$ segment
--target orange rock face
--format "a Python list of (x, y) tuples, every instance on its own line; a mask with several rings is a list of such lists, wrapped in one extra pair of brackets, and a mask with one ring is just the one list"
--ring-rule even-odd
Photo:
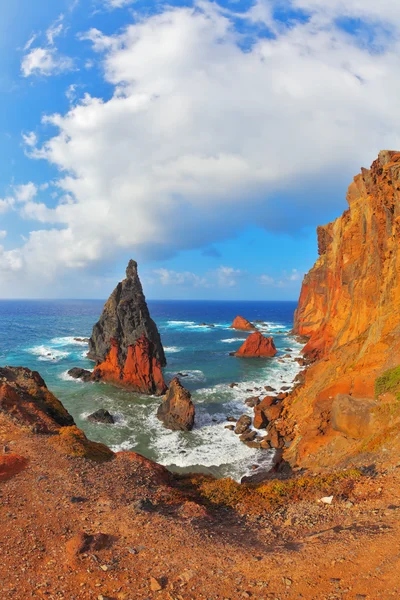
[(255, 330), (255, 326), (250, 322), (246, 319), (240, 316), (237, 316), (234, 320), (231, 326), (231, 328), (238, 330), (247, 331), (253, 331)]
[(153, 344), (143, 335), (137, 340), (135, 344), (128, 347), (127, 356), (124, 364), (120, 365), (119, 356), (119, 349), (117, 341), (113, 339), (111, 341), (111, 349), (104, 362), (97, 365), (93, 372), (93, 379), (105, 381), (112, 383), (116, 385), (129, 388), (140, 393), (160, 395), (164, 394), (167, 388), (164, 379), (160, 363), (156, 356)]
[(350, 186), (347, 196), (349, 207), (340, 218), (326, 226), (318, 228), (319, 257), (315, 265), (305, 277), (295, 318), (294, 332), (310, 338), (303, 352), (316, 361), (306, 372), (304, 385), (295, 392), (287, 402), (286, 423), (297, 424), (295, 442), (286, 454), (290, 461), (305, 466), (313, 464), (330, 464), (356, 450), (345, 445), (341, 432), (333, 431), (330, 423), (333, 400), (337, 394), (347, 394), (355, 398), (374, 398), (374, 384), (377, 377), (387, 370), (400, 364), (400, 153), (389, 151), (382, 151), (370, 170), (363, 169)]
[(277, 353), (277, 351), (272, 337), (267, 338), (263, 336), (260, 332), (255, 332), (250, 334), (244, 343), (241, 347), (235, 354), (235, 356), (242, 357), (274, 357)]

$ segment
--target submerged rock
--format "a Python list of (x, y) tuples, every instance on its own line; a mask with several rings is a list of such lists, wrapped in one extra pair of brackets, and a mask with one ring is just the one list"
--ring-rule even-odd
[(259, 332), (255, 332), (250, 334), (244, 343), (238, 351), (234, 353), (234, 356), (243, 357), (273, 357), (278, 353), (272, 337), (265, 337)]
[(113, 416), (105, 409), (99, 409), (87, 417), (88, 421), (101, 423), (108, 424), (114, 424), (115, 420)]
[(168, 429), (188, 431), (193, 428), (195, 416), (195, 408), (191, 398), (190, 392), (184, 388), (176, 376), (171, 382), (168, 390), (164, 398), (163, 402), (158, 409), (157, 416)]
[(166, 361), (164, 351), (156, 324), (151, 319), (137, 270), (137, 262), (130, 260), (126, 272), (126, 279), (119, 283), (105, 305), (104, 309), (99, 321), (95, 325), (90, 339), (88, 357), (97, 363), (93, 373), (93, 379), (97, 381), (103, 381), (141, 393), (163, 395), (167, 389), (161, 368), (166, 365)]
[(231, 328), (238, 330), (246, 331), (250, 331), (255, 330), (255, 326), (249, 321), (241, 316), (237, 316), (234, 320), (231, 326)]

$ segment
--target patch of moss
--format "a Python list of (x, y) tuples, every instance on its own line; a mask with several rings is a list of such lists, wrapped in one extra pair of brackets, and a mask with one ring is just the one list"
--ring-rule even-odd
[(70, 456), (84, 458), (99, 462), (105, 462), (113, 459), (115, 455), (106, 445), (88, 440), (88, 439), (82, 430), (75, 426), (61, 428), (58, 435), (51, 438), (50, 442), (56, 447), (56, 449)]
[(380, 377), (376, 379), (375, 384), (375, 396), (376, 398), (385, 393), (389, 392), (395, 395), (400, 402), (400, 365), (383, 373)]

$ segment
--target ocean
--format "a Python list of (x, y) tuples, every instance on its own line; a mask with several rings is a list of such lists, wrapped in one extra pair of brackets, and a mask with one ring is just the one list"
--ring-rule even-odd
[[(244, 413), (253, 414), (243, 401), (250, 396), (265, 394), (264, 386), (269, 385), (279, 390), (282, 386), (291, 384), (300, 368), (294, 358), (300, 356), (301, 345), (290, 335), (296, 302), (154, 301), (148, 301), (150, 311), (159, 328), (168, 362), (164, 372), (167, 382), (179, 372), (183, 375), (181, 382), (191, 391), (196, 407), (195, 427), (192, 432), (173, 432), (165, 429), (155, 416), (161, 398), (140, 396), (102, 383), (83, 383), (70, 378), (66, 372), (75, 366), (91, 369), (94, 364), (86, 358), (87, 344), (73, 339), (90, 337), (92, 327), (101, 314), (104, 302), (98, 300), (11, 301), (0, 301), (0, 365), (23, 366), (39, 371), (51, 391), (58, 397), (73, 416), (78, 426), (93, 440), (105, 443), (115, 450), (134, 450), (176, 471), (210, 473), (217, 477), (229, 476), (237, 480), (257, 468), (263, 468), (271, 462), (273, 451), (250, 449), (232, 432), (225, 428), (228, 416), (238, 417)], [(246, 359), (233, 357), (229, 354), (238, 349), (248, 334), (230, 329), (230, 325), (237, 314), (256, 322), (261, 332), (273, 336), (279, 353), (274, 359)], [(106, 408), (117, 418), (114, 425), (93, 424), (86, 417), (99, 408)], [(228, 385), (234, 382), (239, 385), (233, 388)]]

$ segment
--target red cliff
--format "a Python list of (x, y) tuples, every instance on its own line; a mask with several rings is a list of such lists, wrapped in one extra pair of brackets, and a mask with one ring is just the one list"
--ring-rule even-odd
[(92, 376), (94, 380), (107, 382), (139, 393), (161, 395), (165, 393), (166, 386), (161, 368), (166, 365), (165, 355), (158, 330), (150, 315), (138, 275), (136, 262), (131, 260), (126, 271), (126, 279), (119, 283), (107, 302), (100, 319), (93, 329), (89, 344), (89, 357), (97, 362)]
[(272, 337), (265, 338), (260, 332), (255, 332), (250, 334), (238, 351), (235, 354), (235, 356), (240, 357), (274, 357), (277, 353), (277, 351)]
[[(368, 401), (376, 396), (375, 388), (377, 377), (400, 364), (400, 152), (382, 151), (370, 170), (363, 169), (350, 186), (347, 195), (349, 207), (340, 218), (324, 227), (318, 227), (319, 258), (304, 280), (295, 317), (294, 332), (310, 338), (303, 352), (315, 362), (306, 372), (304, 385), (295, 392), (287, 402), (284, 431), (292, 430), (293, 443), (287, 455), (290, 460), (307, 466), (317, 462), (321, 465), (338, 461), (341, 456), (357, 451), (357, 445), (332, 427), (332, 406), (338, 394), (346, 394), (353, 398), (364, 399), (365, 410), (378, 411)], [(381, 433), (390, 422), (380, 421)]]

